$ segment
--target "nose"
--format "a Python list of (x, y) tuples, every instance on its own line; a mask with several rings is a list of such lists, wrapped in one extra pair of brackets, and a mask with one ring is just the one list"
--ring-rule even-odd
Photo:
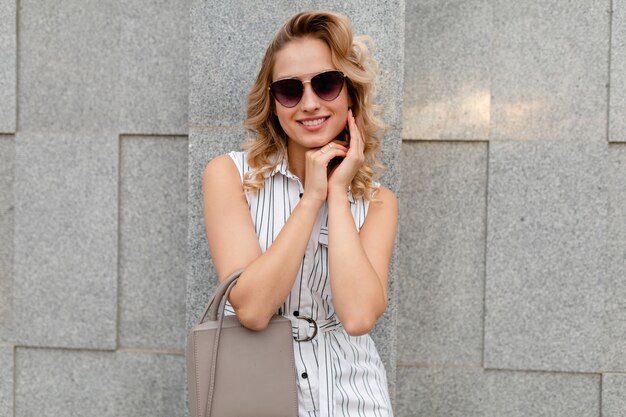
[(302, 110), (308, 112), (316, 110), (320, 107), (319, 97), (315, 93), (312, 88), (310, 82), (303, 83), (304, 89), (300, 104)]

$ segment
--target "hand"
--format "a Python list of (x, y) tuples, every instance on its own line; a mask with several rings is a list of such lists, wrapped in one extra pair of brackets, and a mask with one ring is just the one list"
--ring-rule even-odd
[(364, 140), (351, 109), (348, 111), (348, 124), (350, 136), (350, 143), (344, 159), (331, 173), (328, 181), (329, 193), (331, 189), (339, 193), (345, 194), (347, 191), (354, 177), (365, 162), (364, 149)]
[(348, 152), (347, 143), (342, 141), (335, 140), (330, 142), (321, 148), (313, 149), (306, 152), (304, 194), (303, 198), (311, 198), (318, 203), (322, 203), (326, 200), (328, 193), (328, 180), (329, 174), (328, 169), (330, 161), (336, 157), (345, 158)]

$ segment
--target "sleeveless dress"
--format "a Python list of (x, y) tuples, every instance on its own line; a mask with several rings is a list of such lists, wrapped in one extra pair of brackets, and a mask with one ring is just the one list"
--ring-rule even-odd
[[(336, 317), (330, 287), (328, 261), (328, 209), (325, 203), (318, 215), (292, 290), (282, 306), (281, 313), (292, 321), (293, 336), (301, 341), (294, 341), (294, 352), (297, 374), (299, 409), (299, 417), (333, 417), (337, 416), (358, 417), (388, 417), (392, 415), (385, 370), (372, 339), (369, 335), (355, 337), (347, 334)], [(264, 253), (275, 239), (298, 202), (304, 190), (299, 178), (289, 171), (287, 161), (283, 160), (266, 178), (264, 186), (258, 193), (247, 193), (247, 201), (261, 248)], [(354, 199), (349, 192), (348, 197), (356, 226), (360, 230), (367, 214), (369, 203), (364, 199)], [(242, 180), (249, 168), (245, 152), (230, 152), (230, 156), (237, 166)]]

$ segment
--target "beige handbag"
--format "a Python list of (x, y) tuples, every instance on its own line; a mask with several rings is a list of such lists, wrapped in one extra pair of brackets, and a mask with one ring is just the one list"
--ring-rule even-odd
[(241, 325), (236, 316), (224, 316), (224, 309), (229, 294), (243, 270), (239, 270), (227, 277), (215, 292), (199, 321), (189, 332), (186, 352), (189, 405), (192, 417), (298, 417), (298, 407), (292, 330), (290, 320), (279, 315), (274, 315), (266, 329), (260, 332), (251, 331)]

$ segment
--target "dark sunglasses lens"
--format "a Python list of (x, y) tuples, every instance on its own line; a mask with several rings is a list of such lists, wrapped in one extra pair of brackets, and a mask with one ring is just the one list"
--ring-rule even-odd
[(344, 75), (338, 71), (328, 71), (314, 76), (311, 80), (311, 85), (316, 94), (325, 101), (331, 101), (338, 97), (342, 89), (344, 81)]
[(281, 80), (272, 83), (270, 89), (276, 100), (285, 107), (293, 107), (299, 102), (302, 96), (303, 90), (302, 82), (296, 79), (287, 79)]

